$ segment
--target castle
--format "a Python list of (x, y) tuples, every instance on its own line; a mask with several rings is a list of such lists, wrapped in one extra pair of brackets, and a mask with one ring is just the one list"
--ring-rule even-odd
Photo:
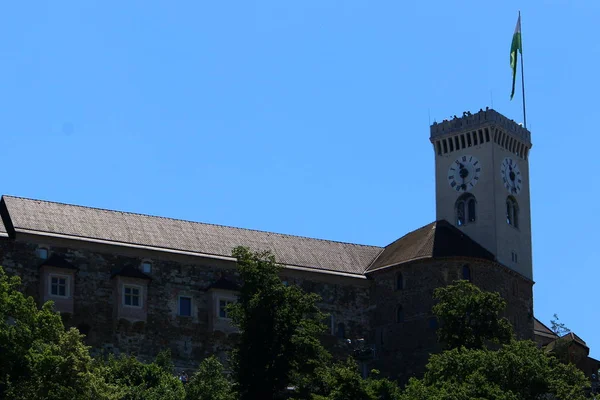
[(528, 155), (532, 146), (529, 131), (490, 108), (433, 124), (429, 130), (435, 156), (437, 220), (405, 235), (383, 248), (178, 220), (8, 196), (0, 200), (0, 263), (8, 273), (22, 277), (23, 291), (41, 303), (53, 299), (67, 326), (74, 326), (86, 335), (86, 342), (96, 350), (131, 353), (150, 359), (163, 349), (170, 347), (176, 366), (193, 368), (205, 357), (213, 353), (223, 358), (237, 334), (227, 315), (226, 305), (235, 300), (239, 283), (231, 250), (240, 244), (255, 250), (270, 250), (284, 267), (280, 277), (286, 284), (299, 286), (322, 297), (320, 308), (330, 315), (324, 341), (334, 353), (357, 351), (349, 343), (362, 343), (358, 356), (364, 369), (376, 368), (388, 376), (402, 380), (422, 371), (430, 352), (438, 350), (436, 334), (437, 321), (431, 313), (433, 289), (464, 278), (485, 290), (499, 292), (507, 302), (506, 314), (519, 338), (534, 338), (532, 255)]

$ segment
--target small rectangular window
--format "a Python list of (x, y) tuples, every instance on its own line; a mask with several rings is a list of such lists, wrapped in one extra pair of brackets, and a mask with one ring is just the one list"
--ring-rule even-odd
[(152, 263), (148, 261), (144, 261), (141, 265), (143, 274), (144, 273), (149, 274), (152, 272)]
[(123, 304), (127, 306), (137, 307), (141, 307), (141, 291), (140, 287), (134, 286), (128, 286), (124, 286), (124, 290), (123, 294), (124, 296), (123, 300)]
[(44, 248), (39, 248), (36, 250), (36, 254), (38, 258), (45, 260), (48, 258), (48, 249)]
[(191, 297), (188, 297), (183, 296), (179, 297), (179, 315), (182, 316), (191, 316), (192, 301)]
[(454, 141), (453, 139), (455, 138), (450, 138), (448, 139), (449, 145), (449, 151), (452, 152), (454, 151)]
[(485, 132), (486, 142), (489, 142), (490, 140), (490, 136), (488, 128), (485, 128)]
[(445, 138), (443, 141), (443, 150), (444, 154), (447, 153), (448, 153), (448, 148), (447, 141)]
[(480, 129), (478, 132), (479, 136), (479, 143), (480, 145), (484, 143), (483, 130)]
[(218, 314), (220, 318), (229, 318), (227, 307), (228, 305), (233, 303), (233, 301), (224, 299), (220, 299), (219, 301)]
[(438, 156), (439, 155), (443, 154), (442, 153), (440, 142), (441, 141), (436, 141), (436, 147)]
[(468, 147), (472, 147), (473, 144), (472, 143), (471, 133), (469, 132), (466, 134), (467, 138), (467, 145)]
[(68, 278), (59, 276), (50, 276), (50, 293), (52, 296), (63, 297), (67, 297), (68, 289)]

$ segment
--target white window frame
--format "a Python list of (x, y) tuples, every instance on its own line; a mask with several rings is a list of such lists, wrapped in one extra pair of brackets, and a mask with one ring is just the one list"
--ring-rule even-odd
[[(129, 307), (138, 309), (143, 307), (143, 286), (132, 284), (123, 284), (122, 287), (122, 305), (125, 307)], [(135, 305), (131, 304), (130, 305), (126, 304), (125, 299), (126, 297), (125, 288), (138, 289), (139, 293), (139, 305)]]
[[(147, 274), (151, 274), (152, 273), (153, 265), (152, 261), (148, 260), (142, 260), (142, 262), (140, 264), (140, 269), (143, 273)], [(144, 269), (144, 265), (147, 264), (149, 265), (149, 270), (147, 273)]]
[(231, 317), (222, 317), (220, 314), (220, 305), (221, 301), (225, 301), (229, 303), (234, 303), (238, 300), (237, 299), (233, 297), (223, 296), (217, 296), (216, 299), (215, 309), (217, 318), (218, 318), (222, 320), (231, 320)]
[[(178, 296), (177, 307), (177, 315), (183, 317), (193, 317), (193, 303), (194, 305), (193, 297), (190, 295), (180, 295)], [(181, 298), (186, 298), (190, 299), (190, 314), (188, 315), (182, 315), (181, 312)]]
[[(64, 274), (50, 273), (48, 276), (48, 294), (50, 297), (59, 298), (65, 299), (70, 297), (70, 280), (71, 276), (69, 275)], [(57, 294), (52, 294), (52, 278), (59, 278), (65, 279), (65, 294), (64, 296)]]

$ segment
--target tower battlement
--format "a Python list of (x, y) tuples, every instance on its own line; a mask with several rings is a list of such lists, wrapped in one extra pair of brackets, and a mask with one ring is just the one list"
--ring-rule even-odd
[(507, 132), (519, 138), (527, 144), (531, 146), (531, 135), (529, 131), (521, 125), (492, 109), (486, 108), (486, 110), (480, 109), (480, 111), (474, 114), (467, 112), (463, 113), (463, 117), (456, 117), (450, 120), (445, 120), (440, 123), (434, 122), (430, 127), (430, 139), (432, 142), (439, 137), (466, 130), (475, 129), (485, 126), (495, 125), (501, 127)]

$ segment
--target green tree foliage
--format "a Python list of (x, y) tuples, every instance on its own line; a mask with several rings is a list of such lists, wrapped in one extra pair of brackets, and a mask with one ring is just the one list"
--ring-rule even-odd
[(376, 379), (378, 371), (372, 371), (373, 378), (363, 379), (359, 372), (358, 365), (352, 358), (348, 358), (345, 362), (340, 362), (333, 365), (322, 370), (320, 375), (323, 381), (322, 388), (319, 393), (312, 396), (311, 400), (396, 400), (400, 398), (400, 390), (395, 382), (390, 381), (386, 379)]
[(105, 391), (105, 384), (93, 375), (91, 358), (87, 347), (83, 345), (79, 332), (74, 329), (65, 331), (60, 315), (53, 311), (51, 302), (47, 303), (39, 310), (33, 299), (25, 296), (19, 291), (20, 281), (18, 277), (8, 277), (0, 266), (0, 398), (25, 399), (91, 399), (96, 393)]
[(507, 304), (498, 293), (484, 292), (477, 287), (467, 281), (459, 281), (446, 287), (435, 289), (434, 298), (439, 301), (432, 309), (440, 322), (438, 333), (439, 340), (448, 348), (454, 348), (463, 346), (467, 348), (478, 349), (482, 348), (489, 342), (500, 344), (509, 343), (513, 335), (512, 327), (507, 319), (498, 317)]
[[(421, 379), (411, 378), (402, 397), (403, 400), (480, 399), (505, 400), (555, 399), (572, 400), (585, 399), (583, 389), (589, 385), (584, 375), (572, 365), (560, 363), (556, 358), (548, 356), (531, 341), (517, 341), (512, 338), (510, 326), (506, 320), (499, 317), (505, 306), (504, 301), (496, 294), (482, 292), (468, 282), (462, 281), (436, 291), (435, 295), (440, 301), (433, 309), (442, 323), (440, 337), (450, 349), (430, 357), (425, 376)], [(502, 343), (499, 350), (487, 348), (485, 342)]]
[(186, 400), (234, 400), (236, 396), (233, 391), (232, 384), (224, 375), (223, 366), (215, 356), (210, 356), (202, 361), (197, 372), (192, 377), (189, 383), (185, 386), (186, 392)]
[(557, 314), (555, 313), (552, 320), (551, 321), (551, 329), (558, 337), (563, 336), (571, 332), (569, 328), (562, 322), (560, 320)]
[(325, 327), (321, 322), (324, 316), (315, 304), (319, 299), (318, 295), (305, 293), (298, 286), (284, 286), (278, 275), (281, 267), (277, 265), (273, 256), (267, 252), (252, 252), (242, 246), (234, 249), (233, 256), (237, 258), (239, 273), (244, 283), (240, 291), (238, 302), (230, 307), (233, 322), (240, 330), (239, 341), (232, 353), (232, 362), (233, 372), (241, 400), (271, 400), (284, 396), (287, 386), (298, 384), (330, 358), (318, 339)]
[(141, 362), (132, 356), (115, 357), (111, 355), (106, 362), (99, 362), (96, 368), (96, 372), (115, 391), (110, 394), (118, 393), (118, 398), (122, 400), (185, 400), (185, 391), (183, 385), (173, 373), (172, 366), (167, 352), (159, 354), (154, 362), (148, 364)]
[(553, 398), (567, 400), (585, 400), (583, 388), (589, 385), (583, 373), (571, 365), (565, 365), (553, 357), (549, 357), (531, 341), (513, 341), (509, 344), (503, 345), (500, 350), (455, 348), (436, 355), (432, 355), (429, 361), (426, 374), (421, 380), (411, 379), (402, 398), (406, 400), (468, 399), (521, 400)]

